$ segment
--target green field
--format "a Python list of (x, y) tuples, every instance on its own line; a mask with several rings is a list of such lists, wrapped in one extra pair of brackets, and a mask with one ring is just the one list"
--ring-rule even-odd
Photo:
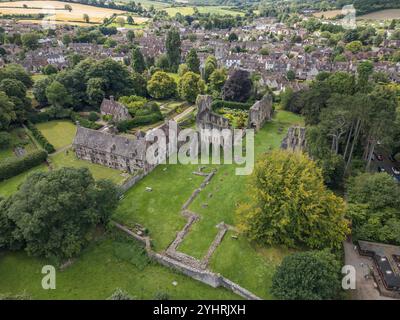
[[(148, 228), (156, 251), (165, 250), (185, 224), (186, 220), (180, 215), (180, 209), (195, 188), (199, 186), (203, 179), (191, 173), (197, 169), (199, 165), (160, 165), (133, 188), (126, 193), (114, 216), (118, 220), (128, 225), (132, 225), (137, 222)], [(216, 225), (222, 221), (234, 225), (235, 221), (235, 206), (241, 200), (246, 200), (246, 195), (242, 190), (246, 190), (247, 176), (235, 176), (235, 165), (208, 165), (206, 171), (216, 167), (218, 171), (208, 186), (202, 191), (189, 208), (200, 215), (201, 219), (193, 225), (191, 230), (178, 249), (197, 258), (202, 258), (218, 232)], [(272, 275), (275, 268), (287, 251), (275, 248), (263, 249), (256, 248), (240, 237), (236, 240), (227, 235), (212, 260), (211, 266), (212, 270), (228, 276), (239, 284), (264, 298), (272, 298), (267, 289), (270, 283)], [(302, 123), (302, 119), (294, 114), (284, 111), (278, 111), (273, 121), (265, 125), (255, 138), (255, 152), (257, 156), (271, 148), (278, 148), (289, 126)], [(146, 187), (151, 187), (153, 192), (145, 192)], [(281, 132), (277, 131), (280, 127), (284, 128)], [(252, 273), (257, 272), (257, 277)]]
[(9, 179), (0, 182), (0, 196), (2, 196), (6, 197), (11, 195), (16, 192), (19, 185), (24, 182), (27, 177), (31, 174), (35, 172), (48, 170), (47, 166), (44, 164), (42, 164), (20, 174)]
[[(169, 269), (153, 263), (143, 266), (138, 266), (132, 263), (118, 255), (119, 243), (107, 236), (98, 240), (83, 251), (73, 264), (63, 271), (58, 271), (56, 275), (56, 290), (43, 290), (41, 286), (42, 277), (41, 270), (44, 265), (51, 264), (51, 262), (26, 256), (25, 252), (9, 253), (0, 252), (0, 294), (7, 295), (26, 294), (35, 299), (105, 299), (110, 296), (115, 289), (119, 287), (125, 290), (136, 299), (152, 299), (157, 292), (166, 292), (171, 299), (240, 299), (236, 295), (222, 288), (215, 289), (183, 275), (176, 273)], [(171, 283), (177, 281), (176, 287)], [(122, 249), (127, 245), (123, 244)], [(135, 247), (135, 243), (130, 245)]]
[(35, 126), (41, 131), (41, 132), (46, 139), (54, 146), (56, 150), (60, 149), (72, 144), (74, 138), (76, 133), (76, 127), (71, 121), (65, 120), (59, 120), (55, 121), (52, 121), (40, 123)]
[(93, 176), (96, 180), (101, 179), (108, 179), (118, 184), (122, 183), (125, 179), (123, 172), (118, 170), (103, 166), (98, 164), (94, 164), (88, 161), (78, 159), (72, 149), (68, 149), (49, 156), (49, 159), (54, 169), (59, 169), (63, 167), (71, 167), (76, 168), (85, 167), (89, 169)]
[(26, 133), (25, 129), (21, 128), (16, 128), (10, 132), (11, 136), (11, 144), (8, 148), (0, 150), (0, 161), (1, 161), (7, 158), (16, 158), (16, 155), (14, 153), (14, 148), (17, 146), (23, 147), (26, 151), (26, 153), (29, 153), (37, 149), (35, 145)]
[[(239, 11), (233, 10), (229, 7), (221, 6), (196, 6), (199, 12), (204, 14), (208, 13), (212, 13), (220, 15), (232, 15), (234, 16), (239, 15), (243, 16), (244, 14), (243, 12)], [(194, 7), (184, 6), (180, 7), (171, 7), (163, 9), (163, 10), (167, 12), (169, 16), (175, 16), (177, 12), (183, 15), (192, 15), (194, 12)]]

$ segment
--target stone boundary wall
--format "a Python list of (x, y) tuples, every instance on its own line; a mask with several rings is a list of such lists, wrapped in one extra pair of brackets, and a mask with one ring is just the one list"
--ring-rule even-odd
[(127, 234), (145, 245), (148, 256), (161, 264), (178, 271), (196, 280), (216, 288), (221, 286), (235, 293), (248, 300), (263, 300), (246, 289), (228, 279), (223, 277), (219, 274), (214, 273), (207, 270), (202, 270), (195, 268), (189, 266), (163, 254), (154, 252), (151, 248), (150, 238), (148, 237), (139, 236), (128, 228), (116, 222), (112, 222), (116, 227)]

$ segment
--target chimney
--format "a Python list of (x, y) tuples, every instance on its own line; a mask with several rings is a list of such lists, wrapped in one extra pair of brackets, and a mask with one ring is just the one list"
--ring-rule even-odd
[(114, 102), (114, 96), (110, 96), (110, 101), (113, 102)]

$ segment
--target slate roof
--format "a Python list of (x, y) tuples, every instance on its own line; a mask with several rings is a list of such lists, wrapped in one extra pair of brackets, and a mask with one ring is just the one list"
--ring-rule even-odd
[(121, 136), (110, 134), (78, 126), (77, 132), (74, 140), (73, 144), (97, 150), (103, 152), (107, 152), (116, 155), (122, 156), (127, 158), (131, 158), (144, 160), (146, 153), (146, 141), (143, 139), (138, 139), (134, 140)]

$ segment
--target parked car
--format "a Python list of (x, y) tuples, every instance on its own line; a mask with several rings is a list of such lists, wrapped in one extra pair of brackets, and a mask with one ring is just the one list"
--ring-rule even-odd
[(378, 172), (386, 172), (386, 170), (382, 167), (378, 166), (377, 169)]
[(392, 172), (396, 175), (400, 175), (400, 168), (396, 167), (392, 167)]

